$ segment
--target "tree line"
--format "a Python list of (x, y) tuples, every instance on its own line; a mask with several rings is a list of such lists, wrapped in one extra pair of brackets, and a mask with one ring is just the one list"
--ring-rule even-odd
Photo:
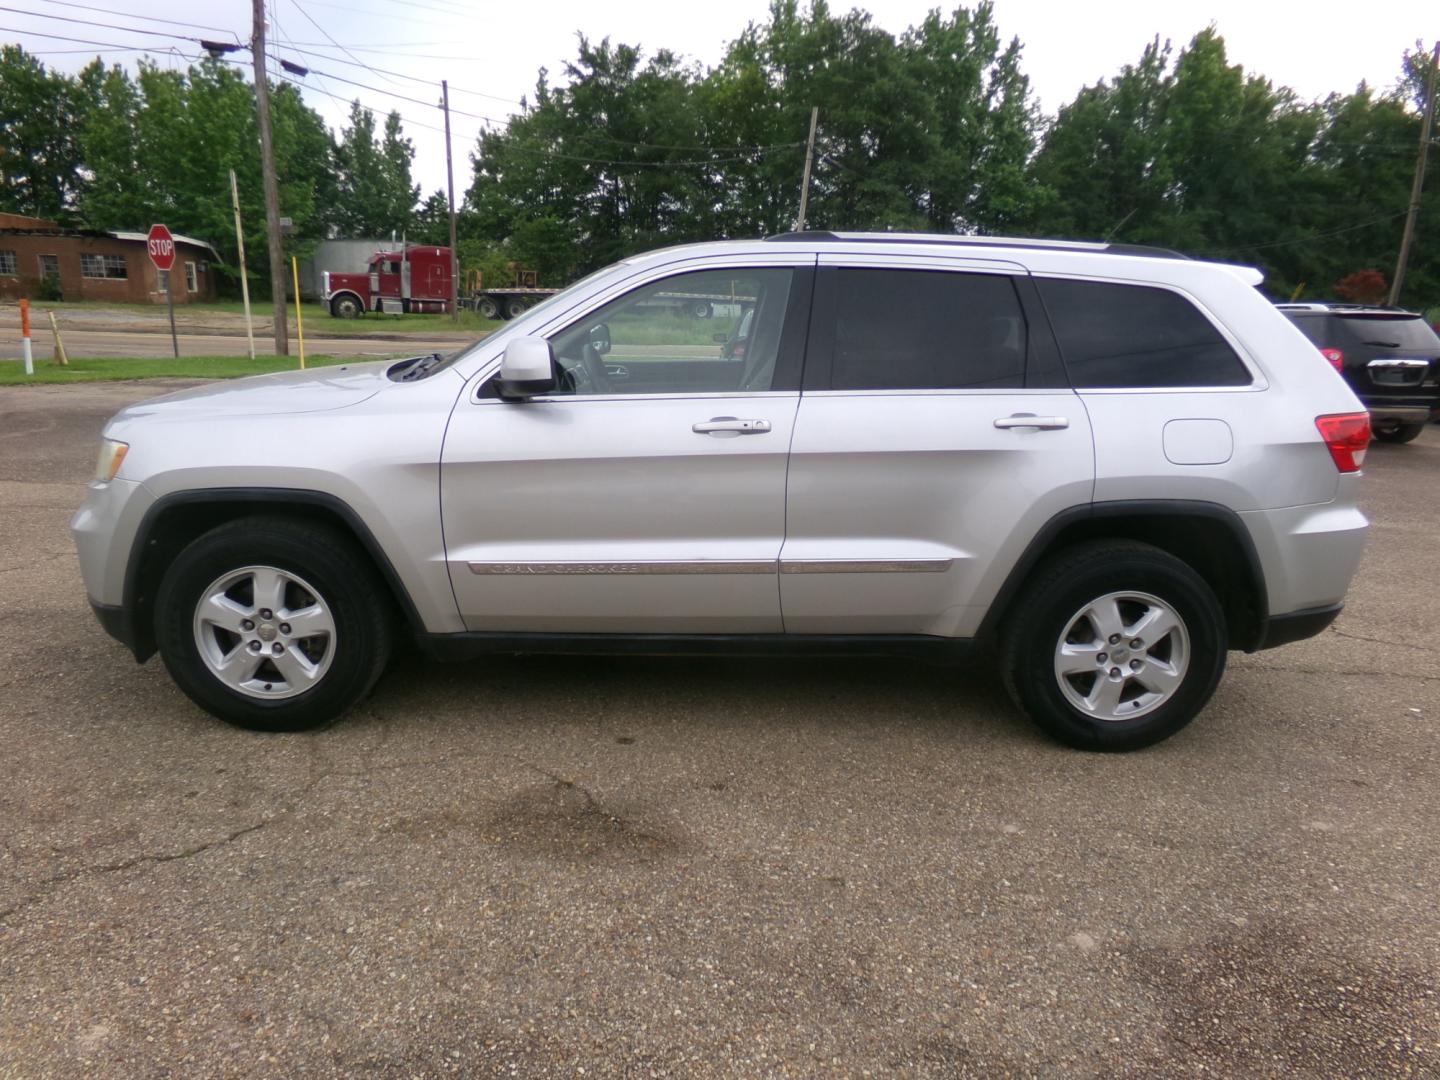
[[(557, 285), (620, 257), (663, 244), (772, 234), (794, 227), (811, 107), (820, 109), (807, 227), (1047, 236), (1159, 245), (1199, 256), (1261, 265), (1272, 295), (1333, 296), (1336, 282), (1369, 271), (1391, 274), (1410, 191), (1429, 56), (1420, 46), (1399, 56), (1393, 87), (1359, 87), (1312, 102), (1228, 61), (1223, 38), (1212, 26), (1178, 49), (1157, 39), (1136, 59), (1047, 116), (1034, 103), (1018, 38), (1004, 39), (989, 1), (929, 16), (897, 37), (860, 10), (837, 14), (822, 1), (775, 0), (765, 21), (745, 27), (711, 68), (671, 52), (583, 39), (556, 79), (541, 69), (532, 100), (503, 127), (482, 132), (471, 154), (472, 177), (459, 212), (462, 262), (494, 272), (516, 260)], [(55, 73), (15, 46), (0, 50), (0, 207), (105, 228), (135, 228), (157, 219), (212, 242), (226, 259), (233, 248), (227, 169), (236, 170), (254, 251), (264, 242), (253, 90), (237, 69), (209, 59), (178, 73), (143, 63), (135, 76), (96, 61), (73, 78)], [(295, 222), (289, 242), (300, 250), (325, 235), (390, 236), (444, 244), (449, 229), (444, 194), (421, 195), (410, 176), (415, 152), (394, 112), (381, 123), (357, 101), (343, 130), (332, 135), (291, 84), (273, 90), (282, 212)], [(1440, 225), (1433, 185), (1424, 199), (1403, 301), (1418, 305), (1440, 302)]]

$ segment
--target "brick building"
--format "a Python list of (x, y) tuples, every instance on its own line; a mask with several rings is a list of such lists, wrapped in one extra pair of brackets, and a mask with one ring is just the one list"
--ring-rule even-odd
[[(161, 277), (148, 259), (146, 232), (71, 230), (49, 220), (0, 213), (0, 298), (36, 297), (46, 276), (58, 279), (63, 299), (164, 304), (166, 299)], [(175, 234), (177, 256), (174, 271), (176, 304), (216, 299), (216, 287), (214, 265), (218, 255), (208, 243)]]

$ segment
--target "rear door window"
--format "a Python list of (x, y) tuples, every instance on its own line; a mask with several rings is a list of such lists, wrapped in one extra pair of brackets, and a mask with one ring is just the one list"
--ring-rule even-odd
[(1147, 388), (1244, 386), (1254, 381), (1242, 361), (1215, 326), (1186, 298), (1168, 289), (1108, 282), (1036, 278), (1036, 282), (1052, 324), (1070, 379), (1076, 388)]
[(1014, 286), (1006, 275), (965, 272), (866, 268), (840, 268), (821, 274), (834, 312), (830, 388), (840, 390), (924, 390), (1017, 388), (1024, 385), (1028, 330)]

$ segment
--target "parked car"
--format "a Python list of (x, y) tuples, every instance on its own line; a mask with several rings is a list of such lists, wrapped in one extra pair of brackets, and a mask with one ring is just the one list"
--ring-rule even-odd
[(1440, 339), (1421, 314), (1394, 308), (1344, 303), (1278, 304), (1279, 309), (1313, 342), (1327, 360), (1345, 378), (1370, 413), (1374, 437), (1380, 441), (1405, 443), (1417, 438), (1431, 418), (1440, 418)]
[[(574, 652), (895, 654), (946, 661), (983, 646), (1020, 707), (1059, 741), (1107, 751), (1139, 748), (1180, 730), (1210, 699), (1231, 649), (1261, 650), (1321, 632), (1338, 615), (1368, 528), (1355, 502), (1370, 420), (1351, 390), (1255, 289), (1259, 272), (1114, 245), (954, 237), (812, 233), (660, 250), (598, 272), (459, 353), (270, 375), (183, 391), (124, 409), (106, 425), (96, 476), (72, 525), (88, 594), (102, 624), (142, 662), (158, 651), (177, 684), (206, 710), (248, 728), (291, 730), (333, 721), (369, 692), (402, 634), (436, 657)], [(743, 359), (719, 344), (675, 346), (675, 314), (656, 299), (680, 294), (753, 297)]]

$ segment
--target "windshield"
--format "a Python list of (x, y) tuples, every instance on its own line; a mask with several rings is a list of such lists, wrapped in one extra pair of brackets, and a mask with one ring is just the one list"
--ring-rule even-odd
[(1434, 352), (1440, 349), (1440, 339), (1422, 317), (1411, 315), (1342, 315), (1339, 322), (1357, 343), (1385, 349), (1408, 349)]
[(439, 363), (427, 370), (434, 371), (449, 367), (479, 348), (493, 343), (500, 336), (526, 332), (525, 328), (543, 320), (549, 312), (577, 290), (612, 270), (622, 263), (615, 263), (595, 271), (530, 308), (517, 318), (510, 320), (502, 327), (444, 357)]

